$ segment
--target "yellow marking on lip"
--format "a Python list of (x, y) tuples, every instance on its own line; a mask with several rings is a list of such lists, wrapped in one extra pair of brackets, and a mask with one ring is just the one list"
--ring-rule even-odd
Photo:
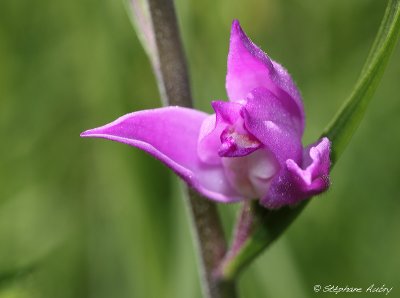
[(242, 148), (253, 148), (258, 147), (261, 143), (257, 140), (249, 135), (244, 134), (240, 134), (233, 130), (231, 131), (229, 131), (229, 136), (232, 137), (235, 142), (236, 145)]

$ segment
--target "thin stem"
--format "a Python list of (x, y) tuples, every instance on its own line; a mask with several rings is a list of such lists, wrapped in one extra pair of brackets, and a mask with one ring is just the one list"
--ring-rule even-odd
[[(188, 71), (179, 32), (173, 1), (169, 0), (130, 0), (133, 13), (132, 17), (145, 48), (148, 54), (155, 72), (162, 100), (165, 105), (176, 105), (188, 107), (192, 107), (192, 102)], [(226, 242), (216, 204), (201, 196), (190, 188), (186, 188), (187, 202), (192, 220), (192, 225), (199, 255), (199, 261), (201, 270), (203, 295), (209, 298), (236, 298), (235, 285), (233, 281), (225, 281), (213, 273), (215, 269), (221, 261), (226, 252)]]
[(136, 28), (137, 32), (148, 55), (156, 77), (161, 98), (164, 105), (175, 105), (189, 107), (193, 107), (188, 73), (186, 61), (180, 37), (173, 1), (171, 0), (128, 0), (128, 11)]
[(190, 203), (189, 206), (191, 210), (193, 227), (194, 225), (196, 232), (196, 241), (198, 252), (201, 257), (202, 263), (200, 267), (202, 271), (202, 275), (203, 293), (205, 297), (216, 298), (236, 298), (235, 284), (233, 279), (227, 280), (220, 278), (220, 275), (214, 274), (215, 269), (221, 262), (226, 252), (226, 243), (220, 219), (217, 212), (216, 205), (200, 195), (192, 189), (188, 188), (188, 194)]

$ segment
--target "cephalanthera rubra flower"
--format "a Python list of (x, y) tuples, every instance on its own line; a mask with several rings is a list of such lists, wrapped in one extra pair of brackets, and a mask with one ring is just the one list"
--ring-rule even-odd
[(324, 191), (329, 187), (330, 143), (327, 137), (303, 149), (301, 141), (304, 129), (305, 117), (301, 96), (289, 73), (279, 64), (272, 60), (249, 39), (242, 30), (238, 21), (234, 21), (232, 25), (226, 82), (226, 87), (229, 101), (212, 101), (215, 114), (209, 115), (197, 110), (179, 107), (167, 107), (135, 112), (126, 115), (104, 126), (86, 131), (80, 136), (103, 138), (127, 144), (142, 149), (162, 161), (191, 186), (206, 197), (219, 202), (234, 202), (250, 199), (259, 199), (263, 206), (273, 209), (296, 203), (301, 200)]

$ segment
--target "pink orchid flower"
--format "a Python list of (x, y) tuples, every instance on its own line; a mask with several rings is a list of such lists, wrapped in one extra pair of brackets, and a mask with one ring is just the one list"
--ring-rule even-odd
[(232, 24), (226, 81), (226, 87), (229, 101), (212, 101), (215, 114), (210, 115), (197, 110), (175, 106), (135, 112), (126, 115), (104, 126), (86, 131), (80, 136), (87, 137), (103, 138), (127, 144), (146, 151), (163, 162), (192, 187), (209, 199), (226, 203), (258, 198), (261, 204), (270, 209), (275, 209), (296, 203), (313, 195), (323, 192), (329, 187), (330, 149), (330, 141), (325, 138), (303, 149), (301, 141), (305, 124), (304, 109), (300, 93), (288, 72), (279, 64), (271, 59), (247, 37), (240, 26), (239, 22), (235, 20)]

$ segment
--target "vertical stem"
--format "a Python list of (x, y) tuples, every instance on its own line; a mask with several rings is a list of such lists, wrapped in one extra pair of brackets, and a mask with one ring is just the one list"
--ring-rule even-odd
[[(187, 67), (178, 27), (173, 1), (169, 0), (129, 0), (133, 11), (133, 19), (144, 46), (148, 54), (155, 72), (162, 100), (165, 105), (176, 105), (188, 107), (192, 107), (192, 100)], [(219, 279), (213, 272), (223, 258), (226, 252), (226, 242), (216, 204), (201, 196), (190, 188), (186, 188), (187, 201), (192, 219), (192, 224), (196, 245), (198, 249), (203, 295), (209, 298), (236, 298), (234, 281), (227, 282)]]
[(197, 249), (202, 261), (201, 268), (203, 296), (213, 298), (234, 298), (236, 297), (234, 280), (227, 280), (220, 278), (222, 276), (216, 273), (216, 269), (223, 259), (226, 252), (226, 243), (216, 205), (200, 195), (192, 189), (188, 188), (189, 205), (192, 216), (192, 221), (195, 228)]
[(174, 7), (173, 0), (128, 0), (128, 11), (136, 28), (137, 32), (148, 55), (156, 77), (161, 98), (164, 105), (175, 105), (187, 107), (193, 107), (188, 72), (184, 52), (181, 41)]

